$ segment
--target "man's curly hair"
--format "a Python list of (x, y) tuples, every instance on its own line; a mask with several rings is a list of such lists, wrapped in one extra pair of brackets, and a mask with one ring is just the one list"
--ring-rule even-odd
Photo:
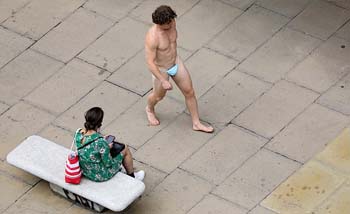
[(173, 19), (177, 17), (177, 15), (174, 10), (171, 9), (171, 7), (165, 5), (161, 5), (163, 6), (159, 6), (152, 14), (152, 17), (153, 23), (161, 25), (170, 23), (172, 20)]

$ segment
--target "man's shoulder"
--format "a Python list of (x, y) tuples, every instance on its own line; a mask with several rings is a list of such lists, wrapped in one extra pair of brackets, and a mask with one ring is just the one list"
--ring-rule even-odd
[(158, 42), (158, 38), (157, 33), (155, 30), (154, 26), (150, 28), (146, 34), (146, 44), (152, 46), (157, 46)]

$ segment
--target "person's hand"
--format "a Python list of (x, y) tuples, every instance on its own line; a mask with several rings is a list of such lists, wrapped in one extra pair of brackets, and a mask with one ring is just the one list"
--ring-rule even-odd
[(108, 144), (110, 149), (111, 148), (113, 147), (113, 143)]
[(162, 84), (163, 89), (168, 90), (172, 90), (172, 85), (168, 80), (164, 80), (161, 82), (161, 86)]

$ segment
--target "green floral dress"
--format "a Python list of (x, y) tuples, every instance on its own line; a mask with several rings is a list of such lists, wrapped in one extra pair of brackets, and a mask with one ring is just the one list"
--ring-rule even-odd
[(112, 158), (110, 154), (110, 149), (106, 141), (100, 133), (95, 133), (86, 136), (83, 144), (81, 143), (84, 136), (81, 132), (81, 128), (75, 136), (74, 140), (77, 147), (78, 148), (82, 146), (86, 143), (93, 141), (93, 142), (86, 146), (78, 150), (79, 159), (79, 163), (82, 170), (84, 176), (91, 180), (99, 182), (108, 180), (114, 176), (119, 170), (120, 172), (123, 156), (120, 152), (116, 157)]

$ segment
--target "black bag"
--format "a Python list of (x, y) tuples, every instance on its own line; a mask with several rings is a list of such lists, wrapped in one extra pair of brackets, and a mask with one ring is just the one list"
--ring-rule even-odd
[(117, 142), (113, 141), (113, 144), (110, 150), (111, 155), (113, 158), (116, 157), (119, 153), (125, 149), (125, 144), (124, 144)]

